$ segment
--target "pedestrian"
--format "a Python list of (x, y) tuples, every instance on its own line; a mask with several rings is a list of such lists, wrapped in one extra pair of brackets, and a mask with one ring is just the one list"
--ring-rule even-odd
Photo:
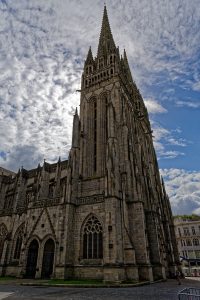
[(176, 279), (178, 283), (178, 285), (181, 285), (181, 279), (180, 281), (181, 275), (181, 274), (177, 269), (176, 274)]

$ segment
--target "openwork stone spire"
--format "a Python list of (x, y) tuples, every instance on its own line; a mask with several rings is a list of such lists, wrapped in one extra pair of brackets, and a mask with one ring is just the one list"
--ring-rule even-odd
[(104, 6), (104, 9), (103, 18), (101, 30), (99, 42), (97, 56), (99, 57), (107, 54), (113, 52), (117, 51), (116, 50), (115, 42), (114, 41), (110, 27), (106, 6)]

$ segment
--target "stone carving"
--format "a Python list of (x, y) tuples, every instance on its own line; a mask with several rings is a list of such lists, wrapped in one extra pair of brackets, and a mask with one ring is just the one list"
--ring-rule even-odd
[(101, 202), (105, 201), (104, 200), (104, 195), (100, 194), (102, 195), (98, 195), (83, 197), (77, 198), (75, 202), (76, 205), (80, 205), (93, 204)]

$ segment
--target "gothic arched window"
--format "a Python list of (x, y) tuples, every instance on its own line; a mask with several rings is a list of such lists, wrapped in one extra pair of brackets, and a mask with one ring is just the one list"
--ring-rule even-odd
[(108, 127), (107, 129), (108, 125), (107, 118), (108, 102), (108, 95), (106, 94), (105, 93), (103, 97), (104, 99), (104, 115), (105, 113), (104, 117), (104, 121), (105, 133), (105, 142), (107, 142), (108, 134)]
[(193, 239), (193, 245), (198, 246), (199, 244), (199, 240), (197, 239)]
[(19, 259), (20, 258), (20, 254), (22, 243), (22, 236), (18, 236), (17, 241), (16, 239), (16, 243), (14, 255), (14, 259)]
[(192, 246), (192, 244), (191, 240), (187, 239), (186, 242), (187, 247), (188, 246)]
[(95, 98), (94, 100), (94, 170), (95, 174), (97, 170), (97, 103)]
[(87, 221), (84, 227), (83, 234), (83, 258), (86, 259), (99, 259), (103, 258), (103, 239), (102, 226), (100, 222), (95, 216), (91, 216)]
[(3, 224), (1, 224), (0, 227), (0, 261), (3, 253), (4, 243), (8, 233), (8, 231), (5, 225)]
[(22, 224), (17, 230), (15, 234), (14, 241), (14, 251), (13, 258), (17, 260), (19, 260), (20, 256), (21, 249), (22, 245), (24, 230), (24, 224)]
[(54, 194), (54, 187), (51, 183), (49, 186), (49, 191), (48, 196), (49, 198), (53, 198)]
[(104, 66), (104, 58), (102, 56), (99, 60), (99, 68), (103, 68)]

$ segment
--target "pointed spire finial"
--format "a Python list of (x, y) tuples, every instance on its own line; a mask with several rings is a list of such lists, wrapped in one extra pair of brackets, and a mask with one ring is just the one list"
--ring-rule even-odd
[(104, 8), (102, 24), (100, 36), (98, 48), (97, 56), (102, 56), (106, 53), (117, 50), (116, 49), (116, 48), (112, 34), (110, 27), (107, 11), (107, 9), (105, 3), (104, 4)]
[(78, 115), (78, 111), (76, 106), (75, 113), (75, 115)]
[(126, 51), (124, 47), (124, 59), (127, 59)]

